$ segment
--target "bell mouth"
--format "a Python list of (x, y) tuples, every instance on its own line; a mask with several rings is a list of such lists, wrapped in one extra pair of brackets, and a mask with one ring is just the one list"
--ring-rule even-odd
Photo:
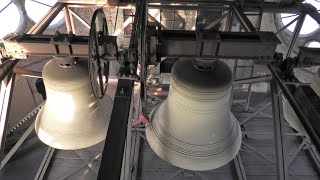
[[(163, 133), (164, 136), (160, 137), (158, 132), (155, 127), (159, 120), (157, 114), (159, 109), (166, 101), (158, 104), (151, 112), (149, 116), (151, 122), (146, 125), (146, 136), (148, 143), (153, 151), (162, 159), (175, 166), (185, 169), (199, 171), (205, 171), (215, 169), (225, 165), (231, 161), (238, 153), (240, 149), (242, 140), (242, 135), (240, 127), (238, 121), (230, 111), (230, 120), (233, 121), (233, 127), (229, 134), (224, 138), (218, 142), (214, 145), (206, 148), (207, 151), (200, 154), (196, 151), (192, 151), (192, 147), (190, 145), (186, 146), (181, 146), (183, 151), (179, 151), (180, 148), (175, 148), (176, 146), (172, 147), (170, 142), (173, 138), (167, 133)], [(200, 150), (204, 147), (196, 144), (193, 148)], [(222, 145), (230, 139), (232, 139), (222, 150), (221, 149)], [(210, 152), (219, 146), (221, 146), (219, 149), (221, 150), (214, 153)], [(184, 151), (188, 152), (190, 153), (184, 153)], [(179, 146), (179, 142), (174, 142), (178, 143)]]

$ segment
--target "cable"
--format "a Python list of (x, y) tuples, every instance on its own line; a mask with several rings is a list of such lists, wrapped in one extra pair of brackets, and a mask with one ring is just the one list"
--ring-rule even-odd
[(0, 14), (1, 13), (13, 2), (11, 0), (4, 8), (0, 10)]

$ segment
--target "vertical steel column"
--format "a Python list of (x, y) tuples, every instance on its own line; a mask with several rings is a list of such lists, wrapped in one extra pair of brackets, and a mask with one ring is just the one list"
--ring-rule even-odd
[(132, 119), (133, 115), (134, 99), (134, 93), (132, 93), (131, 102), (130, 108), (128, 121), (127, 126), (127, 136), (125, 141), (125, 145), (122, 165), (121, 174), (120, 180), (128, 180), (130, 176), (131, 171), (130, 168), (131, 167), (130, 162), (131, 155), (132, 133)]
[(73, 15), (69, 9), (68, 5), (67, 4), (64, 8), (65, 23), (66, 23), (67, 31), (68, 33), (72, 32), (70, 33), (75, 34), (75, 30), (73, 18)]
[(300, 15), (296, 25), (294, 31), (290, 40), (290, 43), (286, 54), (286, 58), (290, 57), (292, 52), (295, 45), (295, 43), (299, 35), (305, 19), (306, 17), (306, 13), (304, 12), (302, 12), (301, 15)]
[(8, 77), (1, 82), (0, 102), (0, 127), (0, 161), (2, 161), (4, 154), (5, 144), (7, 131), (7, 127), (8, 123), (10, 110), (12, 97), (14, 85), (15, 83), (15, 73), (11, 73), (7, 76)]
[(230, 8), (229, 13), (227, 17), (225, 29), (225, 31), (231, 31), (232, 29), (233, 17), (233, 13), (231, 9)]
[(140, 52), (141, 62), (140, 60), (141, 74), (141, 99), (143, 103), (142, 104), (143, 108), (145, 107), (144, 103), (146, 99), (147, 93), (146, 78), (147, 74), (146, 69), (147, 69), (146, 56), (146, 31), (148, 19), (148, 9), (146, 0), (144, 0), (142, 3), (142, 11), (141, 34), (141, 41), (140, 45), (141, 47)]
[(285, 142), (284, 124), (283, 115), (282, 102), (280, 98), (282, 96), (275, 80), (270, 81), (271, 91), (272, 104), (273, 112), (273, 117), (274, 131), (274, 135), (276, 151), (277, 165), (276, 163), (277, 169), (277, 179), (280, 180), (288, 180), (288, 174), (287, 157)]
[(125, 145), (125, 141), (127, 136), (127, 132), (128, 118), (129, 117), (131, 101), (134, 82), (133, 80), (120, 79), (118, 82), (116, 94), (114, 99), (114, 103), (109, 126), (104, 147), (103, 153), (98, 175), (98, 180), (120, 180), (122, 166), (124, 149)]
[(290, 104), (295, 112), (297, 116), (300, 120), (308, 134), (310, 138), (318, 150), (320, 150), (320, 139), (316, 131), (305, 114), (304, 113), (297, 102), (292, 93), (287, 86), (283, 83), (274, 66), (272, 65), (268, 65), (268, 67), (270, 71), (272, 74), (273, 78), (276, 82), (280, 88), (282, 92), (288, 100)]

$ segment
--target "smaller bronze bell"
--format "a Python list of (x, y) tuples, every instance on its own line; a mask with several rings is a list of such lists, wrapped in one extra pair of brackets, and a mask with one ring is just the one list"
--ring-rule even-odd
[(63, 57), (55, 57), (47, 63), (43, 69), (43, 78), (46, 90), (47, 98), (46, 103), (37, 116), (35, 126), (36, 133), (41, 141), (50, 146), (59, 149), (71, 150), (85, 148), (96, 144), (105, 139), (108, 127), (112, 106), (112, 101), (110, 97), (106, 95), (101, 99), (97, 99), (94, 95), (92, 91), (88, 75), (88, 63), (86, 59), (80, 60), (75, 64), (70, 64), (67, 66), (58, 65), (60, 61), (68, 61), (72, 62), (72, 59)]

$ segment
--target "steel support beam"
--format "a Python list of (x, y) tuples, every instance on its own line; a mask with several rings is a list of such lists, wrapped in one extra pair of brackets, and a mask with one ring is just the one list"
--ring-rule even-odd
[(263, 75), (265, 76), (260, 76), (247, 78), (241, 79), (237, 79), (233, 81), (233, 85), (245, 84), (258, 83), (263, 82), (267, 82), (271, 80), (272, 78), (272, 76), (270, 75)]
[(127, 124), (127, 133), (126, 137), (124, 150), (123, 155), (121, 174), (120, 180), (129, 180), (130, 177), (131, 179), (131, 166), (130, 162), (131, 156), (132, 135), (132, 121), (133, 117), (134, 99), (134, 93), (132, 93), (132, 98), (130, 107), (129, 116)]
[(76, 18), (84, 25), (89, 29), (90, 29), (90, 25), (76, 13), (70, 9), (69, 10), (74, 17)]
[(48, 149), (44, 157), (38, 170), (34, 179), (35, 180), (42, 180), (44, 177), (47, 169), (50, 163), (52, 157), (54, 153), (55, 149), (51, 147), (48, 147)]
[(11, 71), (12, 73), (12, 70), (14, 67), (19, 61), (18, 59), (16, 60), (8, 60), (4, 62), (4, 63), (0, 65), (0, 81), (2, 81)]
[(69, 177), (73, 175), (79, 171), (83, 168), (85, 168), (87, 166), (93, 166), (93, 163), (101, 157), (102, 155), (100, 152), (99, 154), (95, 156), (93, 160), (89, 161), (91, 162), (87, 164), (85, 164), (74, 170), (68, 174), (63, 176), (64, 177), (59, 177), (58, 179), (64, 180), (69, 178)]
[(288, 175), (287, 156), (285, 143), (284, 124), (282, 105), (282, 100), (280, 99), (281, 95), (276, 83), (273, 79), (270, 84), (271, 88), (271, 93), (273, 112), (274, 135), (274, 137), (276, 150), (277, 166), (277, 179), (280, 180), (289, 180)]
[(45, 30), (49, 25), (52, 21), (60, 12), (65, 6), (65, 4), (61, 3), (56, 3), (48, 12), (43, 18), (30, 29), (27, 33), (28, 34), (40, 34), (44, 32)]
[(293, 33), (291, 37), (287, 52), (285, 58), (286, 58), (290, 57), (295, 45), (295, 43), (299, 35), (305, 19), (306, 17), (306, 13), (302, 12), (298, 19), (298, 20)]
[(30, 126), (24, 133), (21, 137), (17, 142), (6, 155), (2, 160), (1, 162), (0, 169), (1, 170), (6, 164), (18, 149), (31, 133), (34, 129), (35, 125), (35, 122), (33, 122)]
[(320, 173), (320, 156), (318, 151), (314, 145), (312, 144), (311, 143), (309, 139), (308, 138), (307, 145), (310, 147), (306, 149), (306, 150), (313, 161), (317, 169), (318, 173)]
[(7, 128), (9, 117), (11, 105), (11, 101), (13, 96), (13, 90), (15, 82), (15, 73), (11, 73), (13, 74), (6, 77), (8, 78), (4, 80), (3, 79), (1, 83), (0, 98), (0, 144), (0, 161), (2, 161), (4, 154), (5, 144), (7, 132)]
[(14, 67), (14, 72), (19, 75), (28, 77), (41, 78), (42, 78), (42, 72), (30, 70), (20, 67), (16, 67), (18, 66)]
[(255, 62), (258, 64), (270, 63), (274, 61), (273, 55), (274, 56), (276, 48), (280, 41), (273, 32), (204, 32), (197, 34), (193, 31), (176, 31), (168, 30), (166, 31), (162, 31), (159, 35), (159, 46), (157, 46), (157, 54), (158, 58), (165, 57), (196, 57), (211, 58), (234, 59), (259, 59)]
[(147, 95), (147, 87), (146, 83), (147, 77), (147, 72), (146, 72), (148, 64), (147, 63), (147, 54), (146, 50), (147, 46), (146, 42), (147, 34), (148, 13), (148, 7), (146, 1), (147, 0), (143, 0), (142, 2), (141, 27), (141, 32), (140, 37), (141, 35), (140, 51), (140, 55), (141, 77), (140, 81), (141, 85), (140, 94), (143, 108), (145, 107), (144, 103), (145, 103)]
[(70, 33), (75, 34), (75, 29), (74, 25), (73, 16), (70, 10), (69, 11), (69, 7), (66, 5), (64, 8), (64, 13), (65, 21), (67, 29), (67, 32)]
[(229, 10), (227, 13), (225, 13), (220, 17), (209, 24), (205, 27), (204, 28), (205, 30), (209, 30), (213, 28), (214, 27), (224, 19), (230, 15), (230, 14)]
[(269, 107), (271, 104), (272, 103), (266, 103), (263, 107), (259, 109), (255, 112), (253, 113), (248, 117), (240, 122), (238, 123), (241, 125), (245, 124), (246, 123), (258, 114)]
[(243, 165), (242, 160), (240, 155), (240, 151), (233, 160), (237, 175), (238, 179), (239, 180), (247, 180), (247, 179), (244, 166)]
[[(88, 36), (73, 36), (71, 39), (68, 34), (50, 35), (29, 35), (25, 34), (21, 35), (17, 35), (11, 36), (3, 40), (5, 48), (4, 54), (9, 57), (12, 57), (20, 59), (25, 59), (29, 56), (58, 56), (56, 55), (65, 56), (84, 57), (88, 57)], [(105, 40), (108, 46), (115, 46), (116, 42), (116, 36), (107, 36)], [(116, 57), (116, 52), (110, 52), (112, 57)], [(111, 49), (116, 48), (112, 47)]]
[(124, 150), (127, 131), (127, 126), (130, 109), (131, 101), (132, 94), (134, 81), (130, 80), (120, 79), (118, 82), (117, 89), (114, 100), (114, 103), (107, 134), (104, 148), (101, 162), (98, 175), (98, 180), (106, 180), (104, 179), (113, 180), (119, 180), (121, 173), (123, 158), (123, 154)]
[(238, 7), (234, 6), (231, 7), (231, 8), (234, 14), (241, 25), (246, 32), (255, 32), (256, 30), (256, 29), (248, 18), (243, 11), (243, 10)]
[(295, 22), (299, 19), (299, 16), (297, 17), (290, 22), (289, 23), (278, 30), (277, 31), (275, 34), (277, 34), (281, 32), (286, 29)]
[(295, 112), (297, 116), (300, 120), (308, 134), (310, 138), (319, 151), (320, 149), (320, 138), (317, 133), (307, 116), (305, 114), (300, 107), (297, 101), (287, 86), (282, 81), (279, 75), (278, 76), (278, 72), (276, 69), (273, 65), (268, 65), (268, 67), (273, 76), (273, 78), (281, 90), (283, 94), (287, 99)]

